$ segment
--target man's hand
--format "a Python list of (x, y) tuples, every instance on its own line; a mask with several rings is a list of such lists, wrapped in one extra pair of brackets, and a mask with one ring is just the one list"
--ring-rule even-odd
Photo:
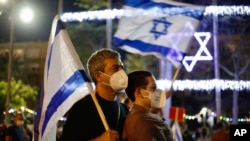
[(106, 131), (98, 137), (90, 141), (117, 141), (119, 137), (119, 133), (117, 131), (113, 130), (108, 130)]

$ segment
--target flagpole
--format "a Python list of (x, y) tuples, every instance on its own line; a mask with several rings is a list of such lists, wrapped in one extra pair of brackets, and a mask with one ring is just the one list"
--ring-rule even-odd
[[(163, 79), (171, 80), (173, 77), (172, 70), (173, 66), (172, 68), (172, 63), (166, 59), (160, 59), (160, 78)], [(171, 120), (169, 118), (169, 110), (172, 104), (172, 100), (171, 91), (169, 90), (165, 92), (166, 96), (166, 103), (164, 107), (163, 108), (163, 115), (166, 121), (166, 123), (170, 124), (171, 122)]]
[(166, 93), (166, 98), (169, 98), (170, 94), (171, 95), (173, 88), (173, 84), (179, 74), (180, 70), (181, 69), (176, 69), (175, 74), (174, 75), (169, 89)]
[(110, 129), (104, 114), (97, 100), (95, 95), (95, 91), (91, 91), (91, 96), (97, 109), (97, 110), (102, 121), (106, 131)]
[[(112, 48), (111, 43), (112, 29), (112, 19), (111, 18), (107, 18), (106, 21), (106, 48)], [(111, 0), (108, 0), (108, 8), (110, 11), (112, 6), (111, 5)]]
[(173, 84), (179, 74), (180, 70), (179, 67), (178, 70), (177, 68), (173, 77), (172, 82), (170, 88), (171, 92), (173, 88)]
[[(214, 68), (215, 80), (218, 80), (220, 78), (219, 67), (219, 60), (218, 56), (219, 52), (218, 47), (217, 35), (218, 29), (218, 16), (215, 14), (213, 14), (213, 36), (214, 52)], [(215, 87), (215, 94), (216, 108), (217, 118), (217, 122), (221, 120), (219, 119), (221, 114), (221, 95), (220, 88), (217, 84)], [(213, 0), (213, 5), (217, 5), (217, 0)]]
[(15, 14), (15, 1), (13, 0), (11, 2), (11, 10), (10, 27), (10, 37), (9, 54), (8, 67), (7, 84), (6, 96), (5, 109), (6, 113), (5, 114), (5, 121), (8, 126), (10, 123), (10, 114), (9, 114), (11, 99), (11, 87), (12, 71), (12, 62), (13, 56), (14, 40), (14, 32), (15, 28), (14, 30)]
[(59, 16), (63, 14), (63, 0), (59, 0), (58, 3), (58, 14)]

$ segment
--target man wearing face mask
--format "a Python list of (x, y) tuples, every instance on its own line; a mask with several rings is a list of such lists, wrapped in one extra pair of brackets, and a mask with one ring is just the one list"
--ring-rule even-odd
[(88, 71), (95, 85), (95, 96), (102, 110), (107, 121), (108, 125), (110, 129), (106, 131), (92, 98), (91, 95), (87, 95), (72, 106), (68, 113), (66, 122), (63, 128), (63, 131), (61, 139), (63, 141), (90, 141), (88, 140), (97, 141), (118, 141), (121, 137), (122, 132), (124, 123), (128, 110), (126, 106), (116, 100), (117, 92), (123, 90), (127, 87), (127, 83), (128, 79), (126, 74), (123, 69), (123, 65), (121, 61), (120, 54), (114, 50), (108, 49), (102, 49), (93, 53), (89, 59), (87, 65)]
[(6, 131), (6, 134), (5, 141), (31, 141), (31, 139), (28, 134), (28, 130), (24, 127), (24, 121), (22, 113), (18, 113), (20, 112), (16, 113), (15, 118), (14, 116), (14, 121), (13, 125), (9, 126)]
[(125, 90), (128, 96), (134, 103), (125, 121), (124, 129), (122, 137), (124, 141), (173, 141), (173, 138), (171, 130), (168, 125), (164, 122), (160, 116), (151, 112), (150, 109), (155, 108), (160, 108), (164, 107), (166, 99), (169, 95), (166, 95), (167, 93), (157, 88), (156, 81), (154, 77), (150, 72), (146, 71), (134, 71), (128, 75), (128, 86)]

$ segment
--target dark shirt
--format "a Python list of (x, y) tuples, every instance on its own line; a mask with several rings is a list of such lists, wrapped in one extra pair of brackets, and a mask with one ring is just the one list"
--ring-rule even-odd
[(138, 105), (134, 104), (126, 119), (124, 127), (123, 136), (124, 141), (173, 141), (172, 131), (171, 130), (168, 125), (164, 122), (160, 116), (156, 114), (154, 114), (150, 112), (144, 108)]
[[(86, 141), (97, 137), (101, 135), (105, 130), (103, 124), (95, 106), (92, 99), (91, 95), (87, 95), (72, 106), (72, 107), (68, 113), (66, 122), (63, 128), (63, 132), (62, 134), (61, 141)], [(120, 133), (120, 137), (121, 136), (123, 129), (123, 125), (128, 111), (127, 107), (123, 104), (119, 102), (115, 101), (108, 101), (102, 98), (96, 94), (96, 97), (102, 109), (110, 129), (112, 129), (116, 130)], [(117, 109), (119, 108), (120, 110)], [(119, 121), (118, 119), (119, 116)]]
[(24, 141), (23, 133), (21, 128), (13, 125), (9, 127), (8, 127), (6, 131), (6, 136), (11, 136), (12, 140), (13, 141)]
[(193, 137), (192, 137), (188, 131), (186, 131), (182, 134), (183, 140), (184, 141), (195, 141)]

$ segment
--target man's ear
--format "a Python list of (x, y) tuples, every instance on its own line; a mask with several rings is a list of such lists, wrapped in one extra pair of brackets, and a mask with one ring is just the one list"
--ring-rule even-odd
[(101, 76), (100, 78), (101, 73), (99, 71), (95, 71), (94, 74), (94, 76), (97, 81), (101, 81)]
[(136, 88), (135, 93), (135, 95), (140, 96), (144, 95), (141, 93), (143, 92), (142, 88)]

